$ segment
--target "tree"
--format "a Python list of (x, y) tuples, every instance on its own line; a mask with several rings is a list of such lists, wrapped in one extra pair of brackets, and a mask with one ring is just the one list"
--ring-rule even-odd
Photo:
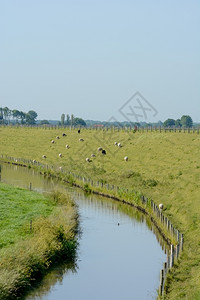
[(81, 126), (86, 126), (86, 124), (84, 120), (80, 118), (74, 118), (74, 123), (72, 123), (76, 126), (80, 125)]
[(65, 114), (62, 114), (61, 117), (61, 125), (64, 126), (65, 120)]
[(8, 107), (4, 107), (3, 109), (3, 113), (5, 121), (7, 121), (7, 118), (9, 122), (9, 117), (11, 114), (11, 112), (9, 108)]
[(66, 125), (70, 125), (70, 117), (68, 113), (66, 116)]
[(188, 115), (184, 115), (182, 116), (180, 122), (181, 120), (181, 124), (184, 128), (185, 127), (189, 128), (193, 126), (193, 122), (192, 118)]
[(72, 113), (71, 118), (71, 126), (75, 125), (74, 124), (74, 115)]
[(175, 122), (175, 126), (177, 127), (181, 127), (182, 126), (180, 118), (179, 120), (178, 118)]
[(24, 121), (26, 118), (26, 113), (25, 113), (22, 111), (20, 111), (20, 115), (21, 123), (22, 124), (26, 123)]
[(175, 120), (173, 119), (167, 119), (163, 124), (164, 127), (170, 127), (175, 125)]
[(35, 120), (37, 117), (37, 113), (35, 111), (31, 110), (26, 114), (26, 123), (30, 125), (34, 125), (36, 123)]
[(15, 109), (16, 110), (12, 110), (12, 117), (15, 118), (17, 124), (18, 120), (19, 118), (20, 120), (20, 111)]
[(49, 123), (49, 121), (47, 120), (41, 120), (40, 123), (40, 125), (48, 125)]

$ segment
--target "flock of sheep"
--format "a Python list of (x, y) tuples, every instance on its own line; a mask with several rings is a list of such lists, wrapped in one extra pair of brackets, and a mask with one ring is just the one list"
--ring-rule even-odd
[[(101, 147), (99, 147), (98, 146), (97, 151), (103, 153), (101, 154), (106, 155), (106, 150)], [(117, 142), (114, 142), (114, 145), (120, 148), (122, 147), (121, 143)], [(92, 160), (88, 157), (84, 160), (87, 162), (91, 162)], [(84, 142), (84, 139), (83, 138), (79, 138), (79, 142)], [(128, 161), (128, 156), (125, 156), (124, 159), (124, 161)], [(62, 153), (60, 153), (57, 155), (61, 158), (63, 157)], [(70, 148), (69, 144), (66, 144), (66, 149), (69, 149)], [(48, 157), (46, 155), (42, 155), (42, 158), (45, 159)], [(64, 133), (61, 135), (64, 137), (68, 136)], [(54, 144), (55, 142), (55, 140), (51, 140), (51, 143)], [(95, 154), (91, 154), (91, 157), (95, 157), (96, 156)], [(60, 139), (60, 137), (58, 136), (56, 136), (56, 139)], [(78, 131), (79, 135), (80, 133), (80, 128)]]

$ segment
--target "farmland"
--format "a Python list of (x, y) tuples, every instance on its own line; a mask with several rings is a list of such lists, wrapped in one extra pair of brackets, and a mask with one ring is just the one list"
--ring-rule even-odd
[[(164, 213), (184, 235), (184, 250), (178, 262), (170, 272), (166, 283), (167, 299), (200, 299), (200, 238), (199, 234), (200, 228), (200, 203), (199, 199), (200, 189), (200, 137), (197, 133), (161, 132), (135, 132), (125, 131), (82, 129), (79, 135), (76, 130), (43, 128), (0, 127), (0, 154), (39, 161), (46, 164), (64, 168), (74, 173), (91, 178), (95, 181), (101, 181), (127, 188), (131, 188), (154, 200), (155, 204), (164, 203)], [(101, 147), (106, 150), (106, 155), (102, 155), (96, 148)], [(122, 148), (115, 146), (113, 142), (121, 142)], [(124, 161), (124, 156), (128, 156), (128, 161)], [(86, 157), (90, 158), (91, 162), (86, 162)], [(63, 131), (68, 136), (62, 137)], [(42, 159), (42, 155), (46, 155), (46, 159)], [(56, 143), (51, 143), (52, 138)], [(63, 157), (58, 157), (61, 152)], [(70, 146), (66, 150), (66, 144)], [(96, 155), (92, 159), (91, 154)], [(61, 139), (56, 139), (57, 135)], [(81, 137), (84, 141), (80, 142)]]

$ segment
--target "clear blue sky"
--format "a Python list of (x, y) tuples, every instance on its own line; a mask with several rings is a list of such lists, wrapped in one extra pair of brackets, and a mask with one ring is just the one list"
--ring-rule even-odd
[(123, 122), (123, 116), (118, 111), (134, 93), (139, 91), (145, 98), (157, 111), (156, 117), (149, 113), (146, 121), (156, 121), (171, 118), (176, 119), (187, 113), (196, 121), (200, 121), (200, 1), (171, 0), (167, 1), (143, 0), (139, 1), (129, 0), (90, 0), (77, 0), (73, 1), (61, 0), (0, 0), (0, 106), (24, 111), (35, 110), (38, 114), (38, 119), (59, 119), (62, 113), (75, 115), (85, 119), (108, 120), (112, 117)]

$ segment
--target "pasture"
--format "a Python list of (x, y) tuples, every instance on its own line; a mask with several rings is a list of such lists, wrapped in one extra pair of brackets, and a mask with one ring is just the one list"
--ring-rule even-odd
[[(162, 202), (164, 206), (164, 213), (184, 235), (184, 250), (178, 262), (170, 272), (166, 283), (167, 299), (173, 300), (182, 299), (200, 299), (200, 198), (200, 135), (196, 133), (162, 132), (133, 132), (106, 130), (81, 129), (80, 135), (76, 129), (51, 129), (11, 127), (0, 127), (0, 154), (39, 161), (47, 164), (65, 168), (77, 174), (97, 180), (142, 192), (146, 196), (152, 198), (157, 205)], [(101, 147), (107, 151), (104, 155), (97, 147)], [(121, 143), (121, 148), (114, 144)], [(129, 160), (123, 160), (126, 155)], [(62, 136), (63, 132), (67, 136)], [(61, 137), (56, 140), (56, 136)], [(43, 154), (47, 158), (42, 158)]]

